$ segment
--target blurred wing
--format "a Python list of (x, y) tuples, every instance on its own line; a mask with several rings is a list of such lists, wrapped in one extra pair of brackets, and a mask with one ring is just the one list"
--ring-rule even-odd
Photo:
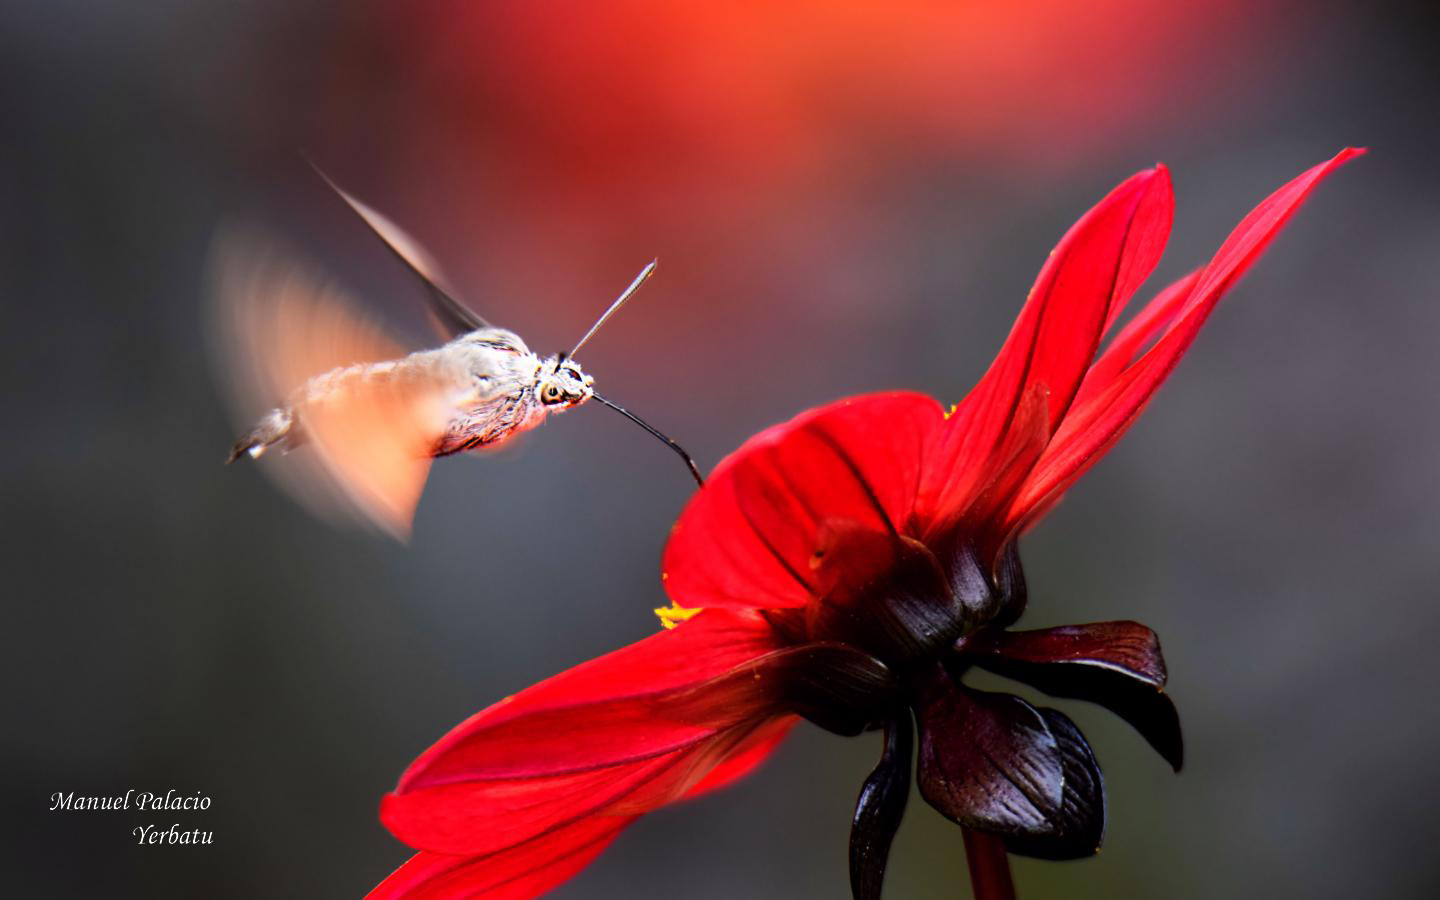
[[(265, 409), (288, 402), (310, 378), (344, 366), (398, 359), (407, 352), (373, 324), (360, 318), (345, 295), (261, 233), (230, 228), (216, 236), (210, 266), (214, 343), (242, 430), (249, 427)], [(407, 535), (430, 465), (430, 450), (446, 425), (438, 385), (421, 373), (409, 372), (398, 362), (368, 377), (340, 378), (316, 400), (299, 405), (299, 426), (309, 447), (265, 468), (293, 496), (312, 511), (330, 520), (357, 520), (375, 525), (403, 540)]]
[(384, 215), (360, 201), (344, 190), (322, 170), (312, 162), (312, 166), (326, 182), (367, 225), (398, 260), (419, 279), (425, 289), (432, 321), (441, 337), (446, 340), (489, 326), (488, 322), (454, 297), (452, 292), (441, 286), (445, 281), (437, 262), (415, 239)]

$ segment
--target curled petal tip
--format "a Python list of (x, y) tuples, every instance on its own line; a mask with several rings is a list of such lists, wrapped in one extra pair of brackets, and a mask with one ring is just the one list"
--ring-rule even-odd
[(1330, 159), (1316, 167), (1327, 172), (1347, 163), (1354, 159), (1368, 154), (1369, 149), (1365, 147), (1346, 146)]

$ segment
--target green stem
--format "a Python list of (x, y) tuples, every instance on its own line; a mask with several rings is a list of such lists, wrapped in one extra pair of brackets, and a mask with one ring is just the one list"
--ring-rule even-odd
[(962, 827), (962, 833), (974, 900), (1015, 900), (1016, 895), (1010, 870), (1007, 853), (1002, 839), (994, 835)]

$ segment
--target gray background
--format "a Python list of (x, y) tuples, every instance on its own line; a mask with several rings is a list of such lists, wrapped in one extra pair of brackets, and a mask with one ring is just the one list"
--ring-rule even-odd
[[(1156, 284), (1206, 260), (1239, 217), (1273, 188), (1349, 143), (1373, 152), (1333, 177), (1225, 304), (1137, 427), (1022, 546), (1033, 588), (1029, 626), (1136, 617), (1161, 633), (1186, 731), (1188, 767), (1177, 778), (1123, 725), (1091, 706), (1064, 704), (1091, 737), (1108, 779), (1111, 821), (1103, 854), (1077, 864), (1016, 863), (1020, 892), (1029, 897), (1432, 896), (1439, 890), (1434, 656), (1440, 527), (1435, 357), (1440, 330), (1435, 23), (1421, 5), (1259, 4), (1168, 32), (1145, 12), (1092, 27), (1124, 29), (1118, 48), (1011, 90), (997, 79), (981, 128), (966, 131), (964, 109), (927, 132), (864, 110), (825, 118), (822, 152), (725, 143), (747, 122), (743, 103), (706, 135), (705, 110), (727, 83), (665, 83), (684, 110), (693, 91), (699, 129), (617, 103), (578, 111), (523, 102), (555, 60), (525, 58), (532, 32), (492, 71), (486, 53), (430, 57), (441, 26), (378, 4), (10, 3), (0, 6), (0, 329), (5, 633), (0, 864), (14, 897), (354, 897), (407, 857), (376, 820), (377, 800), (411, 758), (467, 714), (540, 678), (653, 631), (659, 551), (690, 484), (662, 448), (598, 407), (569, 413), (498, 458), (437, 464), (408, 547), (312, 520), (252, 468), (219, 465), (233, 434), (207, 360), (201, 283), (212, 228), (235, 215), (269, 222), (402, 326), (419, 321), (404, 280), (295, 158), (301, 146), (432, 244), (482, 310), (544, 350), (566, 347), (644, 259), (661, 256), (660, 274), (584, 358), (604, 390), (680, 438), (707, 468), (758, 428), (847, 393), (904, 386), (957, 400), (992, 356), (1046, 252), (1081, 211), (1130, 172), (1163, 158), (1176, 176), (1177, 226)], [(728, 792), (642, 820), (561, 896), (842, 897), (848, 817), (878, 738), (840, 739), (805, 725), (760, 774)], [(136, 847), (129, 833), (143, 814), (47, 812), (52, 791), (113, 795), (129, 788), (209, 794), (210, 811), (158, 818), (215, 831), (212, 847)], [(941, 899), (967, 891), (958, 831), (916, 799), (897, 840), (887, 896)], [(551, 115), (594, 114), (597, 132), (548, 131)], [(831, 83), (819, 107), (875, 86)], [(1123, 47), (1162, 44), (1131, 61)]]

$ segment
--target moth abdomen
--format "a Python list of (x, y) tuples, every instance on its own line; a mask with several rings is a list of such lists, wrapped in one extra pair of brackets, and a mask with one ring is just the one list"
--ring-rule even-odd
[(304, 443), (302, 431), (296, 427), (294, 412), (288, 408), (278, 408), (270, 411), (243, 437), (234, 444), (226, 461), (227, 465), (248, 454), (251, 458), (258, 458), (271, 447), (279, 444), (287, 451)]

